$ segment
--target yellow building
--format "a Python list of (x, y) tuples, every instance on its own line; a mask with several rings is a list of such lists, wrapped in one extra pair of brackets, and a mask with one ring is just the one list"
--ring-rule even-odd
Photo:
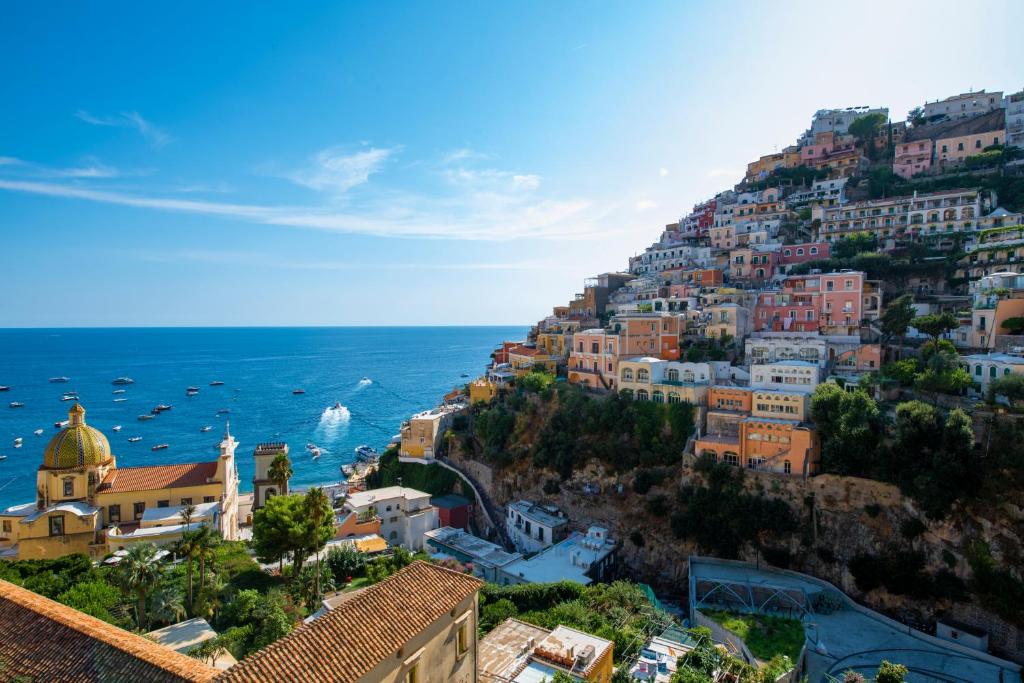
[(399, 453), (399, 457), (412, 458), (433, 459), (439, 450), (445, 435), (453, 420), (455, 415), (462, 410), (462, 406), (456, 405), (444, 405), (436, 408), (415, 414), (406, 422), (401, 425), (400, 432), (401, 439)]
[(0, 557), (7, 559), (35, 559), (52, 558), (74, 553), (83, 553), (96, 557), (128, 544), (142, 540), (159, 543), (173, 541), (183, 530), (182, 525), (156, 522), (145, 524), (147, 509), (151, 520), (164, 519), (174, 511), (162, 509), (187, 505), (216, 504), (205, 508), (203, 513), (227, 540), (237, 539), (237, 497), (238, 481), (234, 458), (237, 441), (226, 431), (217, 461), (159, 466), (118, 468), (107, 438), (98, 430), (86, 424), (84, 407), (76, 403), (69, 412), (68, 425), (56, 434), (44, 448), (43, 461), (37, 472), (37, 498), (35, 502), (11, 507), (0, 512)]
[(498, 387), (496, 383), (484, 377), (480, 377), (469, 384), (469, 396), (470, 406), (479, 402), (489, 403), (498, 395)]
[(708, 363), (698, 363), (669, 361), (653, 358), (634, 358), (627, 360), (620, 360), (618, 389), (623, 392), (629, 392), (637, 400), (649, 400), (660, 403), (676, 403), (685, 402), (695, 405), (706, 405), (706, 397), (715, 373)]

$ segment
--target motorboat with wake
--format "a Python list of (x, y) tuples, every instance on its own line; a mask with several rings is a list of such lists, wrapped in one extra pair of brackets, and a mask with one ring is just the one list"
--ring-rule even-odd
[(356, 447), (354, 450), (358, 461), (363, 462), (371, 462), (377, 459), (379, 455), (375, 449), (368, 445), (364, 444)]
[(12, 408), (20, 408), (24, 407), (24, 403), (15, 401), (16, 402), (13, 402), (9, 403), (9, 407)]
[(112, 384), (118, 386), (126, 385), (130, 385), (135, 383), (133, 379), (129, 377), (118, 377), (112, 381)]

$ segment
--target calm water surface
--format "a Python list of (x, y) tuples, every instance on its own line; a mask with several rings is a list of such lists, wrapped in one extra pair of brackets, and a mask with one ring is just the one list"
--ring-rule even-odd
[[(505, 339), (522, 339), (527, 327), (419, 327), (415, 328), (217, 328), (0, 330), (0, 384), (12, 387), (0, 395), (0, 455), (9, 456), (0, 463), (0, 508), (32, 500), (43, 448), (73, 403), (60, 401), (64, 392), (77, 391), (87, 412), (86, 421), (105, 433), (120, 467), (211, 460), (227, 420), (240, 445), (236, 455), (243, 490), (252, 488), (252, 451), (259, 441), (286, 441), (290, 447), (296, 486), (338, 480), (340, 465), (353, 461), (353, 448), (365, 443), (381, 449), (411, 413), (434, 406), (450, 388), (480, 374), (495, 346)], [(161, 403), (173, 407), (149, 422), (136, 419)], [(311, 442), (321, 446), (323, 457), (314, 461), (305, 447)], [(125, 387), (112, 386), (113, 378), (129, 375), (136, 383)], [(49, 383), (49, 377), (69, 376), (67, 384)], [(167, 442), (169, 449), (153, 452), (151, 446)], [(189, 385), (200, 389), (197, 396), (186, 397)], [(24, 446), (14, 449), (14, 438), (22, 437)], [(14, 401), (26, 404), (21, 408), (8, 408)], [(128, 443), (131, 436), (142, 436), (141, 442)], [(224, 386), (210, 387), (212, 381), (223, 381)]]

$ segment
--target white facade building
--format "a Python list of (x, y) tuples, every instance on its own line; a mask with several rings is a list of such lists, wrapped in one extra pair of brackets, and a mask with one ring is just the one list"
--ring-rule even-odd
[(352, 512), (365, 516), (372, 507), (381, 521), (381, 535), (392, 545), (400, 545), (415, 552), (424, 549), (424, 533), (439, 526), (437, 509), (430, 503), (430, 494), (410, 488), (398, 486), (382, 488), (352, 493), (345, 502), (345, 507)]
[(857, 119), (872, 114), (882, 114), (888, 120), (889, 114), (888, 107), (872, 108), (863, 106), (840, 109), (827, 109), (819, 110), (815, 113), (810, 127), (799, 140), (800, 145), (813, 143), (817, 133), (833, 132), (841, 134), (847, 133), (850, 124)]
[(514, 547), (519, 551), (525, 553), (534, 553), (550, 546), (564, 539), (568, 533), (568, 517), (556, 506), (536, 504), (525, 500), (519, 500), (508, 504), (506, 508), (506, 529)]
[(601, 527), (591, 526), (585, 535), (577, 532), (571, 534), (564, 540), (545, 549), (528, 559), (522, 559), (505, 566), (501, 573), (501, 584), (546, 583), (567, 580), (586, 585), (608, 577), (613, 564), (616, 543), (608, 538), (607, 530)]
[(942, 116), (951, 119), (966, 118), (990, 112), (1003, 106), (1003, 95), (1002, 91), (989, 93), (984, 90), (959, 94), (940, 100), (925, 103), (922, 108), (923, 117), (928, 118)]
[(1004, 101), (1006, 112), (1006, 139), (1007, 145), (1024, 148), (1024, 89), (1019, 92), (1007, 95)]
[(1024, 374), (1024, 356), (1001, 353), (991, 353), (989, 354), (974, 354), (961, 357), (962, 366), (968, 371), (974, 383), (978, 384), (983, 395), (988, 393), (989, 384), (994, 380), (1013, 374)]
[(820, 370), (818, 364), (806, 361), (796, 360), (786, 360), (752, 366), (750, 385), (751, 389), (765, 389), (805, 393), (810, 394), (816, 389), (820, 379)]

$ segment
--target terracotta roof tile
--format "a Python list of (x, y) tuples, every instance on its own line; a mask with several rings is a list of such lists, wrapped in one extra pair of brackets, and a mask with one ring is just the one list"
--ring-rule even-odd
[(208, 462), (177, 464), (158, 466), (117, 468), (109, 473), (98, 488), (97, 493), (111, 493), (204, 485), (216, 477), (218, 462)]
[(197, 660), (178, 653), (168, 648), (5, 581), (0, 581), (0, 629), (4, 634), (0, 641), (0, 660), (5, 664), (4, 675), (12, 678), (23, 677), (35, 681), (77, 682), (98, 681), (113, 681), (131, 683), (138, 681), (173, 682), (209, 681), (219, 672)]
[(387, 658), (392, 657), (410, 640), (478, 590), (483, 583), (471, 576), (417, 561), (384, 581), (365, 589), (357, 596), (344, 602), (333, 610), (247, 658), (221, 675), (217, 680), (226, 682), (275, 683), (282, 680), (294, 680), (300, 673), (302, 681), (330, 681), (344, 683), (358, 680)]
[(517, 346), (519, 347), (510, 348), (508, 352), (513, 355), (532, 356), (539, 355), (540, 351), (536, 348), (523, 346)]

